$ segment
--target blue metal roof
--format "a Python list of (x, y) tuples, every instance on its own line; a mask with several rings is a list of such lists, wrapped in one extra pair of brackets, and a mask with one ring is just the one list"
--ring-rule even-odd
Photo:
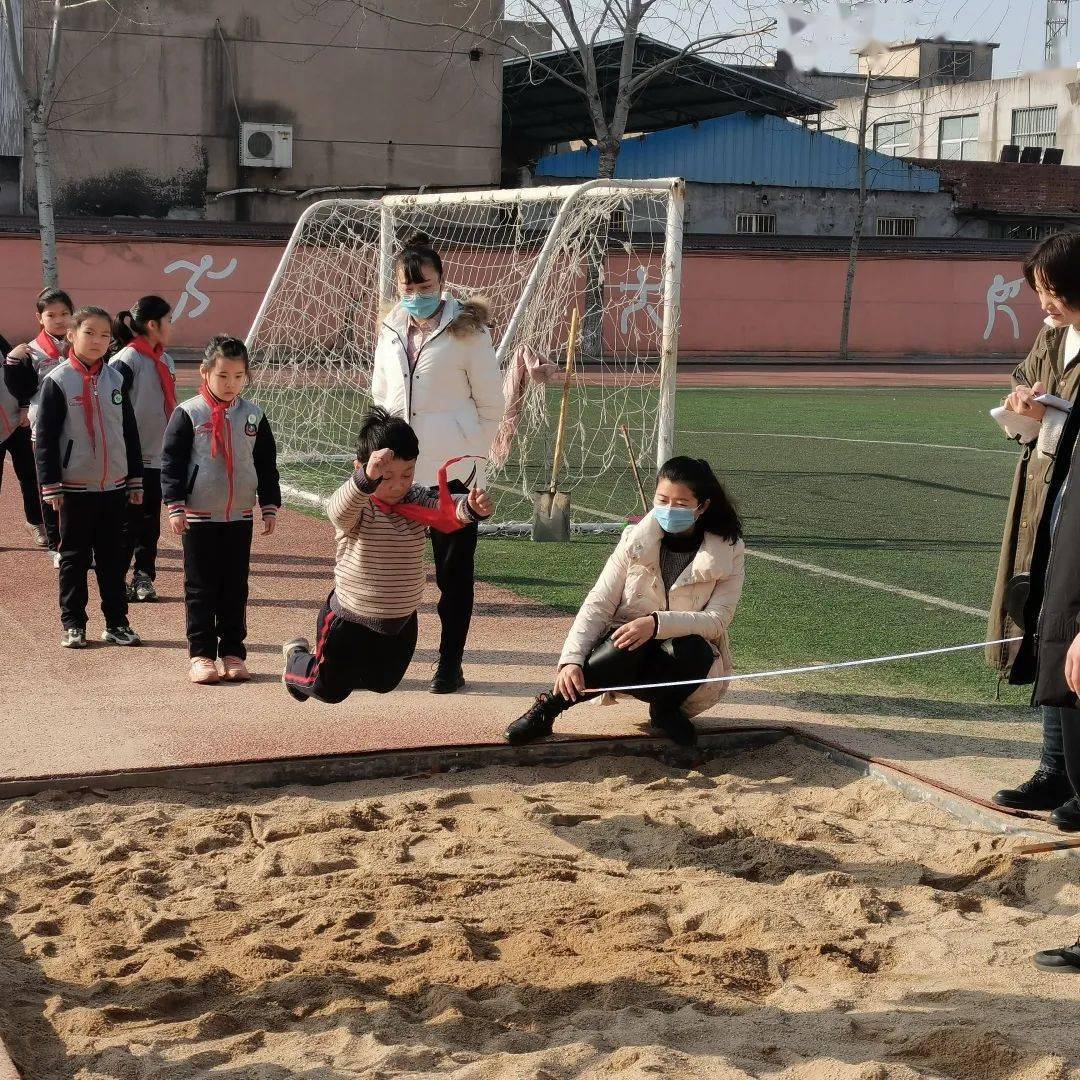
[[(678, 176), (692, 182), (842, 189), (858, 189), (858, 148), (855, 144), (774, 116), (741, 113), (648, 134), (624, 141), (617, 163), (616, 177), (626, 179)], [(938, 192), (941, 178), (933, 171), (868, 149), (867, 154), (867, 184), (872, 190)], [(535, 175), (539, 177), (595, 178), (598, 171), (598, 150), (584, 149), (541, 157)]]

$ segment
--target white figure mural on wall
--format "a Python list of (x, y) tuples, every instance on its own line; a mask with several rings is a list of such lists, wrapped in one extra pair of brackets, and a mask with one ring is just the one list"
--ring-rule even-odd
[(655, 327), (659, 329), (662, 324), (658, 314), (655, 300), (650, 300), (650, 294), (654, 294), (658, 297), (662, 290), (661, 283), (649, 281), (647, 267), (639, 266), (636, 272), (637, 284), (625, 283), (614, 287), (623, 294), (634, 294), (626, 298), (630, 301), (622, 309), (620, 319), (620, 333), (628, 334), (631, 317), (641, 310), (645, 312)]
[[(211, 254), (204, 254), (197, 264), (184, 260), (177, 260), (164, 267), (164, 274), (170, 274), (178, 270), (187, 270), (190, 275), (183, 292), (173, 309), (172, 315), (173, 321), (183, 317), (186, 309), (188, 318), (197, 318), (205, 312), (210, 303), (210, 299), (198, 286), (203, 277), (214, 280), (220, 280), (228, 277), (237, 269), (238, 261), (234, 256), (225, 267), (219, 270), (212, 270), (214, 258)], [(187, 311), (189, 300), (194, 302), (194, 306)]]
[(988, 317), (983, 336), (983, 340), (989, 340), (995, 328), (998, 313), (1004, 313), (1011, 322), (1014, 339), (1020, 339), (1020, 328), (1016, 314), (1006, 302), (1018, 297), (1025, 282), (1023, 278), (1007, 282), (1002, 274), (996, 274), (988, 289), (986, 296), (988, 311)]

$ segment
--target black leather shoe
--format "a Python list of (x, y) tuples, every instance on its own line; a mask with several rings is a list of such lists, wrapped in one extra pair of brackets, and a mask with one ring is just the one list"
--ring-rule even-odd
[(697, 746), (697, 732), (692, 722), (681, 708), (662, 708), (654, 705), (650, 707), (650, 720), (653, 726), (660, 730), (678, 745), (686, 747)]
[(1072, 945), (1056, 949), (1052, 949), (1039, 952), (1034, 955), (1033, 960), (1036, 965), (1043, 968), (1075, 972), (1080, 971), (1080, 941)]
[(1080, 800), (1074, 797), (1055, 809), (1050, 816), (1050, 822), (1063, 832), (1075, 832), (1080, 831)]
[(1014, 789), (1003, 789), (993, 794), (993, 802), (1000, 806), (1013, 809), (1033, 811), (1052, 811), (1072, 798), (1072, 788), (1066, 775), (1039, 768), (1032, 777)]
[(508, 726), (504, 734), (506, 741), (512, 745), (521, 745), (552, 734), (554, 718), (557, 712), (553, 707), (552, 695), (543, 692), (537, 698), (533, 705), (520, 717)]
[(448, 694), (455, 693), (466, 685), (461, 666), (445, 667), (440, 665), (430, 683), (430, 692), (434, 694)]

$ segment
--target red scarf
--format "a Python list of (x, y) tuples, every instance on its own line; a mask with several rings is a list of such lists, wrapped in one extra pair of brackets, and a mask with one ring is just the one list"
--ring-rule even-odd
[(69, 362), (74, 370), (81, 375), (83, 384), (81, 399), (85, 423), (92, 451), (96, 454), (96, 437), (93, 400), (95, 395), (94, 385), (102, 369), (102, 364), (99, 360), (94, 368), (90, 368), (72, 351), (69, 357)]
[(387, 504), (372, 495), (372, 502), (380, 511), (386, 514), (393, 513), (444, 533), (451, 533), (464, 527), (464, 523), (459, 520), (457, 514), (457, 505), (449, 489), (447, 475), (448, 469), (462, 460), (466, 460), (474, 456), (466, 455), (448, 460), (438, 471), (439, 506), (434, 508), (415, 503), (405, 503)]
[(139, 335), (133, 338), (129, 345), (139, 353), (153, 361), (157, 374), (163, 395), (164, 409), (166, 420), (170, 418), (177, 405), (175, 386), (175, 377), (162, 358), (164, 351), (162, 344), (153, 345), (143, 336)]
[(224, 457), (228, 474), (232, 476), (233, 468), (232, 440), (228, 437), (226, 414), (232, 402), (224, 402), (215, 396), (204, 381), (200, 387), (199, 393), (203, 399), (211, 408), (211, 457), (216, 457), (220, 451)]
[(55, 338), (43, 329), (34, 340), (37, 347), (54, 361), (59, 361), (64, 358)]

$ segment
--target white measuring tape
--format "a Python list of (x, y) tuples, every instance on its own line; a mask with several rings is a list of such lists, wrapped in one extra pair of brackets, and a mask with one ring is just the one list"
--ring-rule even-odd
[(850, 668), (921, 658), (1014, 643), (1022, 640), (1021, 636), (938, 648), (908, 653), (782, 669), (761, 672), (738, 674), (709, 678), (617, 686), (585, 690), (585, 694), (593, 695), (684, 686), (697, 686), (714, 683), (726, 683)]

